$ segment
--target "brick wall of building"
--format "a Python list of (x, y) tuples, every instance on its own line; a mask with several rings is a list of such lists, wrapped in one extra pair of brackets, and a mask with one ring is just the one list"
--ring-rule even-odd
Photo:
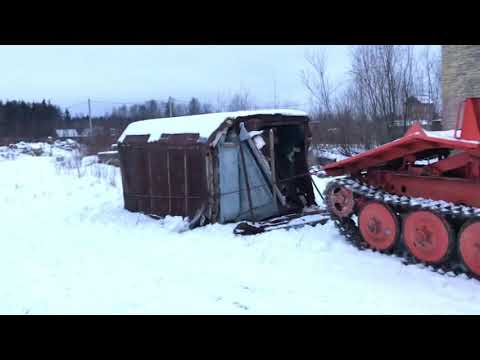
[(442, 80), (443, 124), (443, 129), (453, 129), (455, 125), (459, 104), (467, 97), (480, 97), (480, 45), (442, 45)]

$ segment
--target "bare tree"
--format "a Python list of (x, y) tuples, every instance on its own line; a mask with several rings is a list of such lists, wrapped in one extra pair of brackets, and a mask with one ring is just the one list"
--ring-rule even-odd
[(441, 57), (439, 53), (435, 54), (432, 54), (430, 46), (425, 46), (422, 53), (422, 58), (423, 72), (426, 91), (429, 100), (433, 102), (435, 111), (437, 114), (440, 112), (441, 104), (441, 96), (440, 92), (441, 88)]
[(351, 69), (352, 79), (356, 87), (357, 94), (365, 99), (365, 115), (378, 126), (379, 137), (383, 143), (397, 136), (394, 131), (397, 126), (397, 120), (405, 117), (405, 100), (414, 93), (414, 77), (415, 62), (412, 46), (386, 45), (369, 45), (367, 46), (355, 46), (352, 50), (352, 60)]
[(225, 91), (217, 93), (215, 110), (218, 112), (223, 112), (228, 110), (229, 98), (230, 97), (226, 91)]
[(193, 115), (200, 114), (202, 111), (202, 107), (200, 102), (197, 98), (193, 97), (192, 97), (188, 105), (188, 113), (189, 115)]
[(413, 47), (408, 46), (401, 49), (400, 58), (399, 75), (400, 93), (399, 95), (401, 107), (399, 113), (403, 113), (403, 131), (407, 131), (408, 99), (416, 93), (418, 93), (419, 75), (413, 52)]
[(203, 105), (202, 103), (202, 113), (206, 114), (209, 113), (213, 113), (214, 111), (214, 109), (212, 105), (208, 103), (204, 103)]
[(419, 59), (415, 54), (415, 46), (405, 45), (369, 45), (365, 46), (352, 46), (351, 51), (350, 81), (341, 91), (333, 86), (333, 82), (328, 77), (325, 53), (310, 53), (307, 57), (309, 68), (301, 73), (303, 82), (315, 104), (312, 118), (323, 121), (315, 122), (312, 130), (314, 142), (340, 145), (347, 153), (354, 143), (368, 148), (389, 141), (402, 135), (406, 128), (410, 119), (407, 104), (413, 98), (426, 92), (438, 107), (439, 100), (441, 67), (439, 57), (428, 51)]
[(301, 79), (315, 104), (316, 110), (319, 114), (331, 114), (333, 109), (333, 96), (334, 90), (331, 82), (328, 77), (326, 64), (327, 60), (326, 54), (323, 50), (318, 52), (307, 52), (305, 58), (309, 65), (307, 69), (301, 71)]
[(255, 108), (255, 105), (252, 96), (251, 96), (249, 91), (245, 89), (242, 89), (233, 95), (228, 106), (228, 111), (250, 110)]

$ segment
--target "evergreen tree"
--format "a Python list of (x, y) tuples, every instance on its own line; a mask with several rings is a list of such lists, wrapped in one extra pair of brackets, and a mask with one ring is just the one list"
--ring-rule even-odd
[(192, 98), (189, 103), (188, 108), (188, 113), (189, 115), (193, 115), (200, 114), (202, 111), (201, 105), (199, 100), (197, 98), (193, 97)]

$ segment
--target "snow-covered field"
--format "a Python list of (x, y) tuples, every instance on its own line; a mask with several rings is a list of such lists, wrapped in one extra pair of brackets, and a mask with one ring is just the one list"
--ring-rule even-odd
[[(398, 259), (371, 252), (360, 252), (348, 244), (331, 224), (288, 231), (281, 230), (249, 237), (233, 236), (232, 231), (235, 225), (212, 225), (180, 233), (184, 225), (180, 218), (169, 218), (162, 222), (124, 210), (118, 169), (85, 160), (81, 169), (56, 167), (54, 157), (37, 157), (21, 154), (15, 159), (0, 159), (0, 206), (1, 220), (0, 263), (0, 313), (7, 314), (338, 314), (480, 314), (480, 282), (462, 277), (452, 278), (434, 273), (416, 266), (404, 266)], [(317, 179), (318, 185), (323, 188), (328, 179)]]

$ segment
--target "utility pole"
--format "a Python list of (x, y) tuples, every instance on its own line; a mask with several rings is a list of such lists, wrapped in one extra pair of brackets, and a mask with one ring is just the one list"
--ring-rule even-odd
[(276, 82), (276, 78), (274, 78), (274, 108), (277, 108), (277, 91)]
[(88, 114), (89, 120), (90, 132), (90, 136), (93, 137), (92, 119), (91, 116), (91, 106), (90, 97), (88, 100)]
[(168, 107), (169, 117), (173, 117), (173, 111), (174, 99), (170, 96), (169, 96), (167, 104)]

